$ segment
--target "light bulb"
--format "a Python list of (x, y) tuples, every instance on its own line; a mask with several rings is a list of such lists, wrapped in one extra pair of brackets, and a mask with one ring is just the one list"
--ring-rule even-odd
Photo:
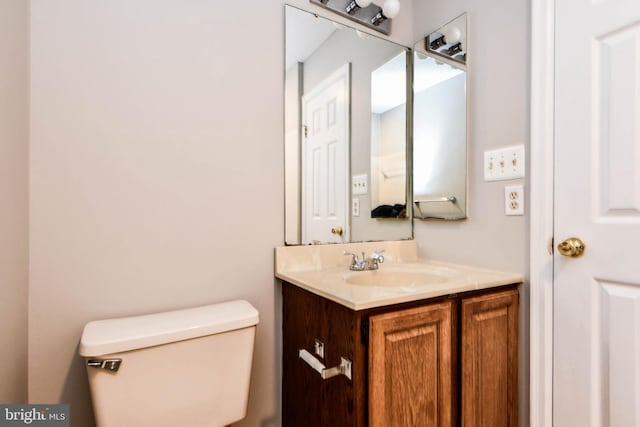
[(395, 18), (398, 14), (400, 9), (400, 5), (399, 0), (385, 0), (383, 4), (382, 11), (384, 16), (388, 18)]
[(444, 33), (445, 39), (447, 44), (454, 44), (460, 41), (462, 33), (461, 33), (460, 29), (455, 26), (450, 26)]
[(365, 8), (369, 6), (372, 2), (372, 0), (355, 0), (357, 5), (362, 8)]

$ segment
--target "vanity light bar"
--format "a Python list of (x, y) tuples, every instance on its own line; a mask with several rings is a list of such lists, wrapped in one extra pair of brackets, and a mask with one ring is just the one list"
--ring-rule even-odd
[(384, 16), (381, 7), (372, 3), (365, 7), (360, 7), (355, 0), (309, 0), (311, 4), (315, 4), (332, 11), (341, 16), (356, 22), (366, 27), (387, 35), (391, 33), (391, 23), (392, 19)]

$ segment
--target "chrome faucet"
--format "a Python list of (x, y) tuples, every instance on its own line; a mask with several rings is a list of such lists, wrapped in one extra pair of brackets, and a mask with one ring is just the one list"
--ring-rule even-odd
[(384, 262), (384, 256), (380, 254), (385, 250), (378, 250), (373, 253), (369, 258), (366, 257), (364, 252), (362, 252), (362, 258), (360, 259), (357, 254), (348, 251), (344, 251), (344, 255), (352, 255), (352, 262), (349, 268), (350, 270), (355, 271), (376, 270), (379, 268), (379, 264)]

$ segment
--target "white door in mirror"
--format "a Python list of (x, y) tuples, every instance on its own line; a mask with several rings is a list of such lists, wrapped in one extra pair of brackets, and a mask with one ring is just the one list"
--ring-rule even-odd
[[(327, 243), (338, 243), (349, 241), (348, 207), (349, 123), (350, 85), (350, 64), (346, 64), (325, 79), (314, 88), (303, 95), (302, 100), (304, 130), (302, 142), (302, 244)], [(343, 231), (341, 233), (331, 232), (339, 228)]]

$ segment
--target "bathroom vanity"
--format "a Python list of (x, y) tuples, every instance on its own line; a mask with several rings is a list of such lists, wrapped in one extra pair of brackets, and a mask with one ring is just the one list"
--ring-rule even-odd
[[(473, 426), (478, 425), (517, 426), (518, 339), (519, 285), (523, 278), (519, 275), (416, 259), (414, 242), (386, 242), (318, 247), (276, 248), (276, 275), (283, 280), (283, 426)], [(349, 258), (342, 256), (342, 246), (354, 246), (353, 251), (371, 253), (383, 244), (391, 244), (386, 250), (387, 261), (377, 271), (349, 272)], [(289, 249), (297, 254), (283, 253)]]

